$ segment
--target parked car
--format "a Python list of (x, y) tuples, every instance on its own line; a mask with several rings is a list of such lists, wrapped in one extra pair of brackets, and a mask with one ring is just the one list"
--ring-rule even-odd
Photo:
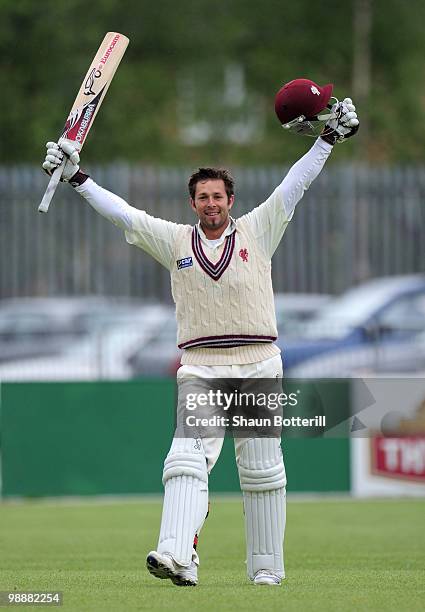
[(98, 329), (110, 326), (135, 315), (145, 302), (136, 299), (88, 296), (76, 297), (26, 298), (0, 300), (0, 362), (45, 355), (53, 354), (64, 349), (74, 341), (91, 333)]
[(278, 341), (283, 353), (283, 360), (286, 373), (292, 375), (293, 368), (310, 359), (325, 355), (337, 357), (337, 353), (343, 351), (353, 351), (368, 348), (374, 350), (378, 347), (389, 346), (409, 341), (421, 331), (425, 329), (425, 275), (411, 275), (380, 278), (369, 281), (348, 291), (341, 296), (330, 301), (305, 325), (302, 338), (286, 341), (284, 337)]
[(21, 360), (0, 364), (0, 381), (51, 381), (117, 379), (125, 379), (131, 377), (131, 370), (130, 363), (133, 353), (146, 343), (163, 326), (164, 322), (169, 319), (171, 308), (160, 304), (138, 307), (137, 314), (132, 311), (131, 316), (122, 317), (120, 321), (105, 327), (100, 325), (95, 329), (84, 339), (76, 340), (53, 355)]
[(275, 306), (278, 332), (279, 336), (284, 335), (285, 338), (292, 337), (297, 337), (302, 334), (305, 325), (317, 312), (321, 308), (332, 298), (329, 294), (305, 293), (277, 293), (275, 296)]
[(130, 365), (133, 377), (156, 376), (170, 376), (174, 375), (180, 364), (181, 351), (177, 346), (177, 324), (174, 311), (164, 323), (160, 330), (150, 340), (146, 345), (140, 346), (139, 350), (134, 353), (130, 360)]
[(319, 355), (303, 361), (289, 370), (288, 374), (295, 378), (361, 378), (370, 377), (377, 378), (383, 376), (406, 377), (425, 376), (425, 332), (411, 338), (398, 341), (383, 343), (375, 343), (371, 345), (360, 345), (344, 348)]

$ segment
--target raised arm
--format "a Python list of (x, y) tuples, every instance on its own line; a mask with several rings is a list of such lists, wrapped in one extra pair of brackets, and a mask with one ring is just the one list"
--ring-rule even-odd
[(47, 155), (43, 166), (46, 171), (52, 172), (63, 159), (63, 151), (68, 158), (63, 174), (63, 180), (70, 183), (81, 196), (99, 213), (125, 232), (127, 242), (139, 247), (149, 254), (168, 269), (172, 266), (174, 245), (176, 232), (179, 226), (174, 223), (151, 216), (144, 211), (131, 206), (122, 198), (98, 185), (86, 174), (79, 169), (79, 156), (70, 142), (61, 142), (60, 145), (50, 142), (47, 145)]
[(309, 151), (293, 165), (282, 181), (265, 202), (258, 206), (243, 217), (250, 223), (251, 229), (267, 255), (271, 257), (275, 251), (294, 212), (295, 207), (314, 179), (318, 176), (330, 154), (333, 147), (319, 137)]
[(250, 223), (253, 232), (266, 254), (271, 257), (276, 249), (289, 222), (292, 218), (295, 207), (311, 184), (321, 171), (335, 144), (342, 142), (357, 132), (359, 123), (352, 100), (347, 98), (342, 102), (337, 102), (331, 109), (330, 118), (321, 135), (306, 154), (292, 166), (289, 172), (267, 200), (243, 217)]

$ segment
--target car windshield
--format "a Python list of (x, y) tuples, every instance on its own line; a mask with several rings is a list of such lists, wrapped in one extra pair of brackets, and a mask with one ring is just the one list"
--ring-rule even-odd
[(87, 337), (70, 345), (64, 352), (73, 355), (97, 352), (101, 349), (105, 351), (107, 347), (125, 347), (133, 339), (135, 343), (140, 342), (141, 339), (148, 338), (154, 333), (164, 318), (164, 311), (156, 306), (144, 306), (133, 312), (123, 313), (98, 318), (97, 325), (93, 325), (91, 332)]
[(364, 324), (394, 293), (387, 285), (378, 282), (349, 290), (343, 295), (332, 300), (323, 307), (305, 327), (304, 332), (304, 336), (308, 338), (328, 338), (335, 339), (342, 338), (354, 328)]

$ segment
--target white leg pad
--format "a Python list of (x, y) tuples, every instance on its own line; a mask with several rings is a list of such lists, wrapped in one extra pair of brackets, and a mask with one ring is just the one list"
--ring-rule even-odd
[(194, 536), (200, 530), (208, 511), (208, 480), (206, 460), (201, 440), (175, 438), (164, 463), (163, 482), (165, 489), (165, 493), (158, 547), (158, 553), (170, 553), (175, 561), (181, 565), (188, 567), (192, 560)]
[(243, 492), (244, 502), (247, 551), (247, 568), (249, 579), (253, 579), (258, 570), (269, 570), (282, 578), (284, 577), (283, 544), (286, 516), (286, 476), (280, 444), (280, 440), (273, 438), (257, 438), (248, 440), (241, 449), (238, 459), (238, 466), (241, 488)]

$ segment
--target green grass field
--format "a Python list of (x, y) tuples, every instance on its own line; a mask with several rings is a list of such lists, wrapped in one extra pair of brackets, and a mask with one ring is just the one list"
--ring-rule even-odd
[(146, 552), (155, 547), (160, 518), (160, 501), (145, 500), (117, 503), (97, 502), (69, 503), (37, 502), (0, 504), (0, 590), (61, 590), (64, 595), (63, 609), (93, 611), (167, 610), (172, 611), (268, 610), (297, 611), (423, 610), (425, 601), (425, 500), (399, 500), (354, 501), (348, 500), (288, 501), (286, 542), (285, 547), (287, 578), (281, 587), (254, 587), (246, 579), (242, 507), (240, 499), (215, 498), (200, 539), (199, 552), (201, 557), (200, 584), (195, 588), (179, 588), (150, 576), (143, 565)]

